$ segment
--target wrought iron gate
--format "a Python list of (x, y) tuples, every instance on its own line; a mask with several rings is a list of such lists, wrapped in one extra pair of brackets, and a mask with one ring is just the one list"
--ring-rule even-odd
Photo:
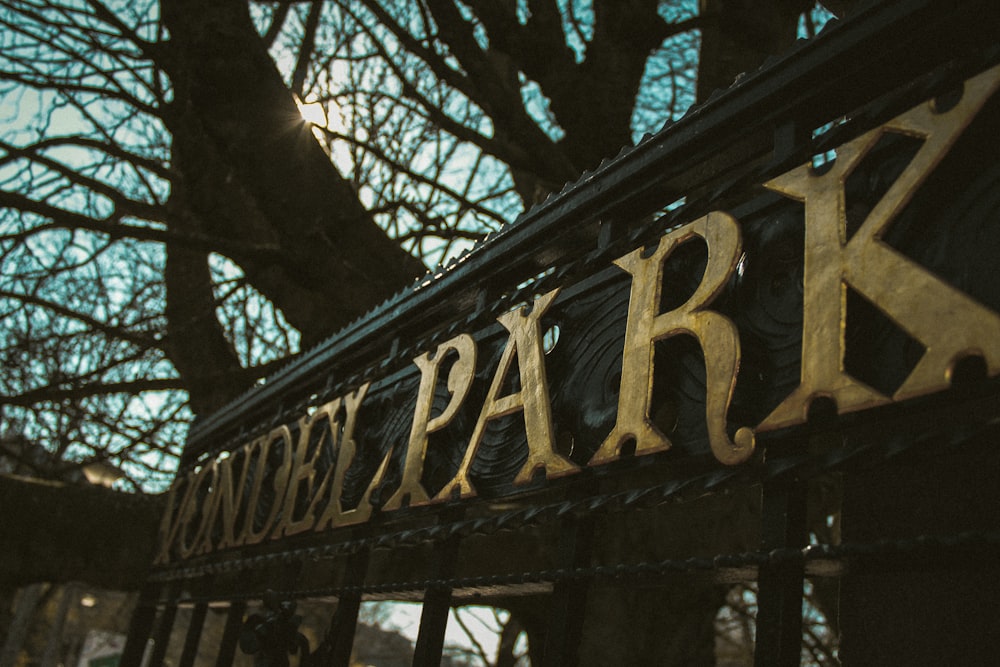
[[(193, 427), (161, 531), (161, 548), (132, 623), (124, 664), (137, 665), (151, 637), (153, 666), (162, 663), (178, 605), (194, 606), (180, 665), (192, 665), (209, 605), (228, 605), (228, 620), (215, 664), (229, 666), (246, 623), (260, 630), (261, 656), (274, 649), (295, 599), (332, 596), (338, 602), (325, 643), (311, 648), (314, 664), (347, 665), (361, 600), (415, 599), (424, 601), (414, 665), (438, 665), (450, 606), (544, 595), (548, 609), (543, 660), (547, 666), (596, 661), (580, 651), (599, 591), (617, 587), (702, 586), (749, 580), (758, 586), (756, 665), (799, 665), (805, 581), (837, 581), (845, 664), (939, 664), (938, 655), (972, 665), (1000, 630), (975, 601), (995, 601), (1000, 525), (997, 518), (1000, 418), (1000, 287), (993, 265), (1000, 246), (1000, 16), (993, 2), (948, 3), (912, 0), (876, 4), (768, 65), (581, 179), (301, 358), (257, 390)], [(820, 540), (815, 527), (833, 516), (843, 527)], [(247, 603), (260, 600), (266, 610), (247, 620)]]

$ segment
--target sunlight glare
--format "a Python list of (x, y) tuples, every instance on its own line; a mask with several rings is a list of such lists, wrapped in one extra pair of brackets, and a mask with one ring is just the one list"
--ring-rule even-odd
[(325, 110), (323, 104), (318, 102), (307, 103), (297, 102), (298, 109), (304, 121), (314, 125), (322, 127), (327, 125), (327, 119)]

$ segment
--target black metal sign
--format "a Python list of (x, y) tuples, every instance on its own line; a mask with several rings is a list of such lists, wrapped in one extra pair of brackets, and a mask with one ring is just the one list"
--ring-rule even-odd
[[(790, 391), (757, 372), (757, 383), (740, 382), (744, 338), (758, 330), (742, 331), (737, 322), (760, 307), (744, 292), (770, 270), (761, 251), (745, 249), (741, 219), (719, 210), (667, 230), (658, 240), (613, 258), (612, 267), (553, 290), (532, 284), (524, 303), (500, 314), (489, 328), (456, 333), (412, 356), (412, 365), (378, 380), (367, 378), (341, 395), (311, 403), (296, 421), (282, 424), (178, 477), (162, 524), (159, 563), (369, 521), (375, 506), (384, 512), (488, 494), (492, 498), (621, 460), (624, 450), (636, 457), (668, 451), (679, 418), (690, 420), (680, 442), (691, 453), (706, 447), (722, 465), (742, 464), (754, 453), (756, 434), (806, 423), (813, 402), (822, 398), (842, 414), (875, 408), (948, 389), (955, 366), (970, 356), (981, 359), (990, 378), (1000, 373), (1000, 315), (892, 246), (894, 224), (1000, 84), (1000, 67), (966, 79), (957, 101), (928, 100), (835, 148), (837, 159), (822, 170), (807, 162), (760, 184), (765, 188), (797, 203), (805, 222), (799, 278), (790, 288), (802, 290), (799, 378)], [(847, 366), (848, 295), (880, 313), (914, 345), (913, 363), (890, 385), (867, 382)], [(884, 182), (884, 190), (866, 198), (860, 213), (848, 191), (857, 176)], [(679, 378), (683, 365), (696, 366), (681, 396), (663, 369)], [(778, 226), (757, 214), (755, 235)], [(663, 359), (655, 360), (660, 343), (666, 343)], [(796, 210), (781, 202), (775, 210)]]

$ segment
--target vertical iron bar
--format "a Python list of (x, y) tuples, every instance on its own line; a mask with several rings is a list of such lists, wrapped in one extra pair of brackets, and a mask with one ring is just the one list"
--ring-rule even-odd
[(193, 667), (197, 656), (198, 648), (208, 607), (207, 602), (199, 602), (194, 607), (187, 630), (185, 641), (179, 663), (179, 667)]
[(215, 665), (219, 667), (231, 667), (234, 657), (247, 605), (244, 601), (233, 601), (228, 611), (227, 618)]
[(161, 615), (159, 621), (155, 634), (153, 638), (154, 644), (149, 667), (162, 667), (167, 650), (175, 619), (177, 609), (176, 598), (172, 597), (167, 602)]
[[(590, 579), (566, 579), (555, 584), (552, 596), (549, 615), (549, 626), (546, 636), (543, 659), (543, 667), (572, 667), (579, 662), (578, 648), (582, 637), (586, 602), (590, 584)], [(592, 519), (574, 517), (563, 522), (560, 534), (559, 563), (561, 567), (572, 569), (588, 565), (590, 560), (594, 528)]]
[(174, 581), (167, 586), (164, 607), (157, 624), (153, 637), (153, 649), (148, 667), (162, 667), (168, 647), (176, 617), (177, 603), (181, 590), (181, 581)]
[(436, 667), (441, 664), (443, 645), (451, 604), (452, 588), (442, 582), (453, 575), (459, 547), (459, 536), (455, 536), (435, 545), (431, 567), (432, 573), (432, 582), (430, 587), (425, 591), (417, 640), (412, 665), (416, 667)]
[(134, 611), (132, 616), (128, 633), (120, 664), (124, 667), (138, 667), (141, 663), (147, 644), (151, 634), (157, 611), (156, 600), (159, 593), (159, 586), (147, 583), (141, 591)]
[(425, 592), (421, 613), (419, 631), (414, 653), (413, 667), (433, 667), (441, 664), (444, 638), (448, 621), (452, 591), (450, 587), (437, 585), (430, 588)]
[[(772, 562), (760, 568), (758, 582), (755, 667), (794, 667), (800, 665), (801, 656), (803, 589), (804, 570), (801, 560), (791, 560), (787, 562)], [(806, 497), (804, 485), (793, 480), (775, 480), (763, 484), (761, 540), (763, 549), (770, 550), (804, 547), (806, 542)]]
[[(332, 647), (328, 667), (349, 667), (361, 598), (361, 593), (356, 591), (344, 592), (339, 598), (328, 635)], [(345, 588), (362, 587), (367, 573), (369, 553), (366, 549), (349, 555), (342, 584)]]

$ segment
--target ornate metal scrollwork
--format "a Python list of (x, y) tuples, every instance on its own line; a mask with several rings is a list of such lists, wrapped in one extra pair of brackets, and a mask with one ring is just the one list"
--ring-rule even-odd
[(296, 601), (281, 601), (273, 591), (268, 591), (263, 597), (263, 610), (247, 617), (242, 626), (239, 639), (239, 646), (243, 652), (253, 656), (255, 667), (288, 667), (290, 655), (300, 654), (303, 661), (311, 655), (308, 640), (298, 629), (303, 618), (296, 614)]

